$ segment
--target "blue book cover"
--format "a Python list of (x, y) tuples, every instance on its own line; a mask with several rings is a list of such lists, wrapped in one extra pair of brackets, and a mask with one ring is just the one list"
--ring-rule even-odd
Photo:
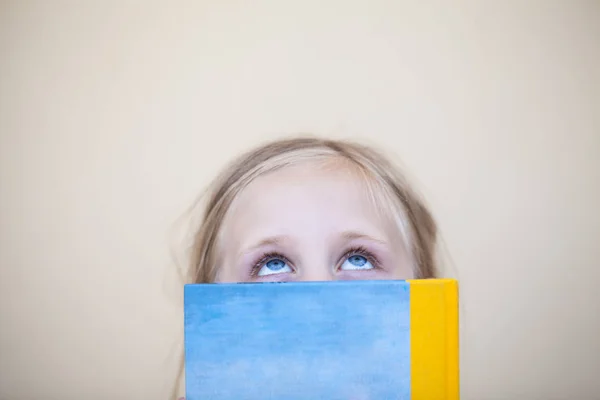
[(411, 324), (410, 281), (345, 281), (341, 282), (305, 282), (226, 284), (191, 284), (185, 286), (184, 304), (185, 316), (185, 362), (186, 400), (217, 399), (230, 400), (253, 399), (303, 399), (352, 400), (385, 399), (408, 400), (415, 397), (411, 390)]

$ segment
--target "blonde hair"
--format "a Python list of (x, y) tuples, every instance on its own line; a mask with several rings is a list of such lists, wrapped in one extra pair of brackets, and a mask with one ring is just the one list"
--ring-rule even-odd
[(396, 167), (379, 152), (367, 146), (347, 141), (331, 140), (309, 137), (299, 137), (270, 142), (243, 154), (226, 167), (222, 173), (213, 181), (205, 207), (200, 225), (194, 235), (188, 281), (194, 283), (203, 283), (214, 282), (217, 272), (217, 251), (220, 227), (233, 201), (244, 188), (258, 177), (281, 168), (307, 161), (325, 160), (342, 161), (357, 169), (371, 184), (371, 198), (382, 206), (393, 207), (400, 232), (402, 233), (413, 260), (415, 277), (420, 278), (434, 278), (437, 274), (435, 251), (437, 228), (435, 221), (423, 202), (410, 186), (405, 177)]
[[(416, 279), (436, 278), (438, 273), (435, 252), (437, 233), (437, 226), (431, 214), (423, 202), (408, 183), (404, 174), (379, 152), (371, 147), (349, 141), (331, 140), (312, 137), (297, 137), (273, 141), (246, 152), (232, 162), (219, 174), (210, 187), (199, 225), (194, 233), (187, 281), (191, 283), (210, 283), (215, 281), (218, 270), (218, 249), (220, 229), (231, 205), (239, 193), (255, 179), (270, 172), (304, 162), (325, 161), (338, 162), (359, 172), (366, 182), (372, 199), (382, 208), (393, 211), (397, 223), (413, 262), (413, 269)], [(181, 380), (183, 372), (183, 360), (178, 374)]]

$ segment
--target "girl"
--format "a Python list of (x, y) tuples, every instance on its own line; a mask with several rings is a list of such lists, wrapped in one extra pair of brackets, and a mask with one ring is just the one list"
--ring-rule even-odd
[(195, 234), (188, 280), (193, 283), (283, 281), (320, 281), (358, 279), (405, 279), (437, 277), (435, 251), (437, 227), (429, 211), (409, 185), (402, 173), (374, 149), (350, 142), (301, 137), (271, 142), (244, 154), (227, 167), (215, 180), (209, 193), (201, 222)]

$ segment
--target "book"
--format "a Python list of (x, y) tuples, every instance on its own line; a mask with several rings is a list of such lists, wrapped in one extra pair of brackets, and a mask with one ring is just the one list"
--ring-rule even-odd
[(458, 286), (456, 280), (446, 279), (407, 280), (212, 284), (191, 284), (184, 287), (184, 328), (186, 400), (300, 399), (355, 400), (459, 400)]

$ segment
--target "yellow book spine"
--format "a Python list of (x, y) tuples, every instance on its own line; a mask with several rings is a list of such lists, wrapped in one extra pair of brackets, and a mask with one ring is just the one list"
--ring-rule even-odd
[(410, 285), (411, 375), (411, 400), (459, 400), (459, 364), (458, 305), (458, 285), (456, 280), (448, 279), (408, 280)]

